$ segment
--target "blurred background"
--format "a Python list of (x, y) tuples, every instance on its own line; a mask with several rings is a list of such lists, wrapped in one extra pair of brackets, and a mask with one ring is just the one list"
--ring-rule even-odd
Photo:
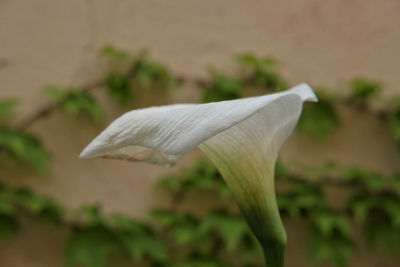
[(77, 266), (262, 266), (262, 255), (242, 219), (228, 190), (213, 167), (198, 150), (190, 151), (172, 168), (139, 163), (98, 159), (80, 161), (78, 154), (107, 124), (128, 110), (149, 106), (175, 103), (216, 101), (269, 93), (306, 81), (315, 88), (321, 101), (317, 104), (306, 104), (298, 128), (283, 148), (276, 172), (279, 203), (288, 234), (286, 266), (399, 266), (400, 222), (400, 157), (400, 92), (399, 85), (400, 2), (395, 0), (379, 1), (352, 0), (320, 1), (172, 1), (40, 0), (36, 1), (0, 0), (0, 208), (0, 266), (32, 267)]

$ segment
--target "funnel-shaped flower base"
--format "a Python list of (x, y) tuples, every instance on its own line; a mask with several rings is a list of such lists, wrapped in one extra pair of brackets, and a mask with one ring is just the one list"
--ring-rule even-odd
[(239, 206), (251, 229), (262, 246), (266, 255), (268, 266), (278, 267), (283, 265), (283, 255), (286, 242), (286, 234), (279, 213), (276, 201), (274, 182), (274, 167), (278, 153), (282, 145), (291, 133), (297, 122), (302, 108), (302, 101), (297, 95), (286, 95), (274, 101), (245, 120), (209, 139), (198, 147), (206, 154), (217, 167), (229, 187), (233, 192)]

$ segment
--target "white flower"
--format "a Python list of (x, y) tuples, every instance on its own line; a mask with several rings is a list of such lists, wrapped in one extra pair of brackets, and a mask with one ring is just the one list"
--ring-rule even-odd
[[(310, 86), (302, 84), (288, 90), (273, 94), (227, 101), (202, 104), (181, 104), (147, 108), (130, 111), (114, 121), (84, 149), (80, 156), (82, 158), (92, 158), (97, 157), (122, 159), (136, 161), (147, 161), (152, 163), (170, 165), (174, 163), (180, 155), (197, 146), (205, 153), (216, 166), (226, 182), (233, 192), (239, 205), (251, 228), (261, 243), (268, 258), (280, 257), (286, 243), (286, 235), (281, 222), (275, 198), (274, 181), (274, 167), (280, 148), (293, 130), (301, 113), (303, 101), (318, 101)], [(278, 243), (283, 248), (281, 252), (273, 250)]]

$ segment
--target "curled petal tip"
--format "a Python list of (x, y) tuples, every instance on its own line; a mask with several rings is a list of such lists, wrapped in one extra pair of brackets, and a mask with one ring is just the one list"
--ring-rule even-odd
[(315, 93), (311, 87), (306, 83), (302, 83), (298, 85), (289, 90), (289, 92), (292, 92), (299, 95), (302, 99), (303, 101), (318, 102), (318, 99)]

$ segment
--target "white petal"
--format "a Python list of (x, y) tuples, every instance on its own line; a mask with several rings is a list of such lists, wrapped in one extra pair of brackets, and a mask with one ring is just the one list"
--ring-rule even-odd
[[(85, 148), (79, 157), (86, 158), (98, 157), (117, 158), (132, 160), (145, 160), (160, 164), (173, 164), (177, 157), (210, 138), (250, 118), (255, 114), (276, 101), (284, 101), (278, 99), (297, 99), (292, 101), (301, 103), (306, 100), (315, 101), (316, 98), (311, 88), (305, 83), (286, 91), (263, 96), (203, 104), (184, 104), (156, 107), (134, 110), (123, 115), (114, 121), (97, 137)], [(283, 115), (280, 120), (285, 121)], [(268, 130), (265, 134), (269, 134)]]
[(276, 203), (274, 181), (274, 168), (277, 156), (282, 145), (292, 132), (301, 113), (303, 100), (294, 94), (287, 94), (275, 100), (256, 112), (251, 117), (216, 135), (202, 143), (199, 147), (216, 166), (227, 184), (232, 191), (248, 223), (262, 244), (267, 244), (271, 238), (282, 244), (286, 244), (286, 235), (281, 221)]

